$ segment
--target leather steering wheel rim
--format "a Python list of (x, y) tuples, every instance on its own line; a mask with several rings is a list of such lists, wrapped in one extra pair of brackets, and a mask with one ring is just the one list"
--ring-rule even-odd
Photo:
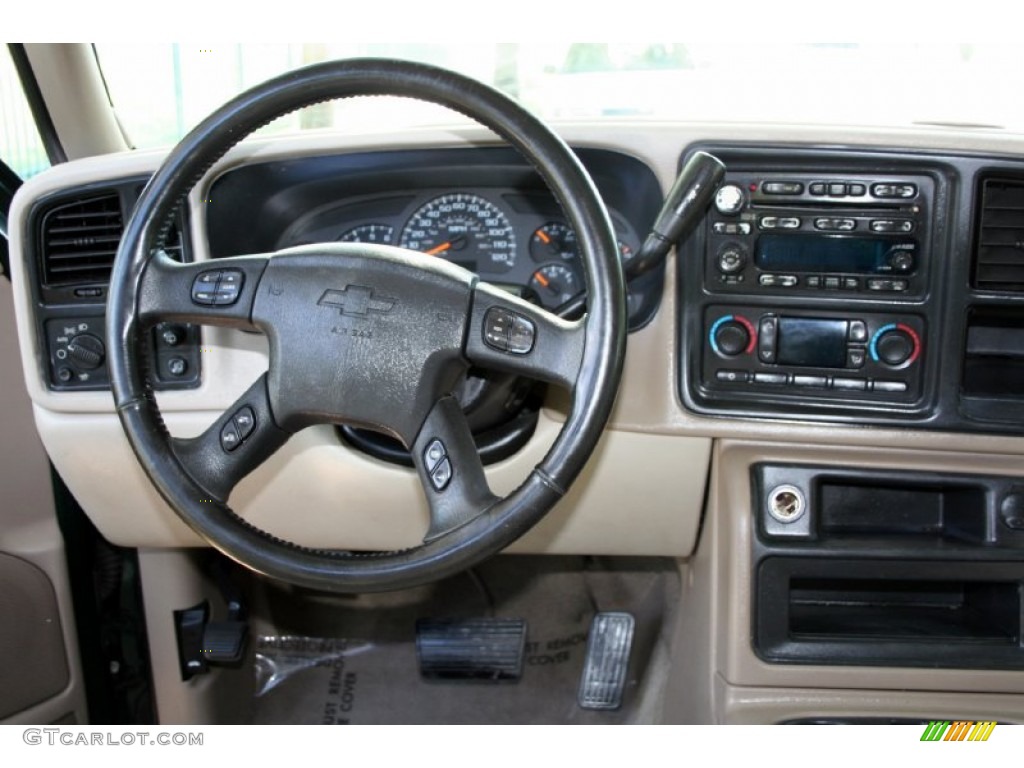
[[(363, 592), (402, 588), (435, 580), (462, 570), (506, 547), (541, 519), (568, 490), (596, 446), (613, 406), (625, 356), (626, 316), (621, 269), (611, 223), (592, 181), (568, 146), (533, 115), (496, 90), (458, 74), (423, 64), (379, 59), (358, 59), (317, 64), (279, 76), (238, 96), (203, 121), (175, 147), (145, 189), (127, 226), (113, 268), (107, 314), (110, 377), (119, 418), (142, 468), (172, 509), (206, 542), (253, 571), (300, 586), (338, 592)], [(572, 395), (567, 421), (544, 458), (517, 489), (472, 517), (411, 549), (378, 554), (313, 549), (285, 542), (251, 525), (228, 507), (225, 493), (210, 493), (212, 482), (202, 482), (181, 441), (170, 438), (155, 400), (146, 365), (146, 332), (160, 316), (160, 296), (178, 302), (203, 269), (216, 268), (232, 260), (175, 265), (159, 250), (175, 215), (194, 185), (238, 142), (276, 117), (325, 100), (370, 95), (404, 96), (432, 102), (464, 114), (495, 132), (518, 150), (540, 174), (561, 205), (576, 232), (585, 269), (589, 313), (579, 322), (578, 367), (575, 378), (560, 376)], [(542, 311), (511, 303), (511, 312), (534, 319), (539, 346), (532, 363), (542, 375), (545, 362), (542, 340), (561, 328)], [(265, 406), (256, 406), (256, 418), (269, 429), (270, 453), (282, 441), (273, 391)], [(278, 254), (263, 264), (319, 263), (336, 255), (321, 249), (315, 254)], [(249, 280), (242, 290), (260, 292), (262, 279), (243, 259), (240, 274)], [(475, 284), (469, 288), (473, 301), (503, 302)], [(253, 323), (254, 310), (247, 319), (239, 309), (236, 317), (214, 318), (227, 325)], [(399, 269), (413, 270), (399, 254), (387, 253)], [(481, 354), (501, 359), (492, 349)]]

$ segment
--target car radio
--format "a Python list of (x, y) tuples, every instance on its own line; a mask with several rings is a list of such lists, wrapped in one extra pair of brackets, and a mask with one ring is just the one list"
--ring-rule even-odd
[(857, 174), (789, 173), (777, 177), (734, 171), (718, 191), (707, 223), (705, 281), (708, 291), (734, 293), (811, 293), (824, 297), (829, 294), (861, 294), (864, 298), (920, 296), (925, 292), (934, 181), (924, 174), (894, 177)]

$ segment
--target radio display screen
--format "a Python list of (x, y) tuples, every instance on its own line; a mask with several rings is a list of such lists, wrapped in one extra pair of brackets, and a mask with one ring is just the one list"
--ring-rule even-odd
[(890, 257), (895, 248), (913, 253), (916, 243), (912, 240), (889, 240), (874, 238), (774, 234), (761, 236), (756, 243), (755, 262), (760, 269), (774, 271), (858, 273), (873, 274), (892, 272)]
[(848, 321), (811, 318), (780, 317), (778, 323), (777, 362), (784, 365), (830, 368), (845, 368), (847, 357), (847, 339)]

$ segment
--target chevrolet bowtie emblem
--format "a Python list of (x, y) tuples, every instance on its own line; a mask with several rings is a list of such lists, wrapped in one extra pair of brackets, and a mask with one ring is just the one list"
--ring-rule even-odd
[(332, 289), (326, 290), (318, 301), (318, 305), (338, 308), (341, 315), (365, 317), (369, 312), (388, 313), (395, 305), (395, 299), (388, 297), (375, 297), (373, 289), (365, 286), (349, 284), (341, 291)]

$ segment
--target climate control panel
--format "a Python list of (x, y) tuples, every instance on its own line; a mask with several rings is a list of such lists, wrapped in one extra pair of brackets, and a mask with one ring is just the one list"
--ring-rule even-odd
[(703, 343), (701, 353), (701, 387), (707, 392), (726, 391), (732, 393), (744, 392), (842, 400), (859, 399), (908, 403), (920, 395), (926, 336), (925, 320), (917, 316), (867, 312), (855, 315), (835, 312), (743, 306), (711, 306), (705, 309)]

